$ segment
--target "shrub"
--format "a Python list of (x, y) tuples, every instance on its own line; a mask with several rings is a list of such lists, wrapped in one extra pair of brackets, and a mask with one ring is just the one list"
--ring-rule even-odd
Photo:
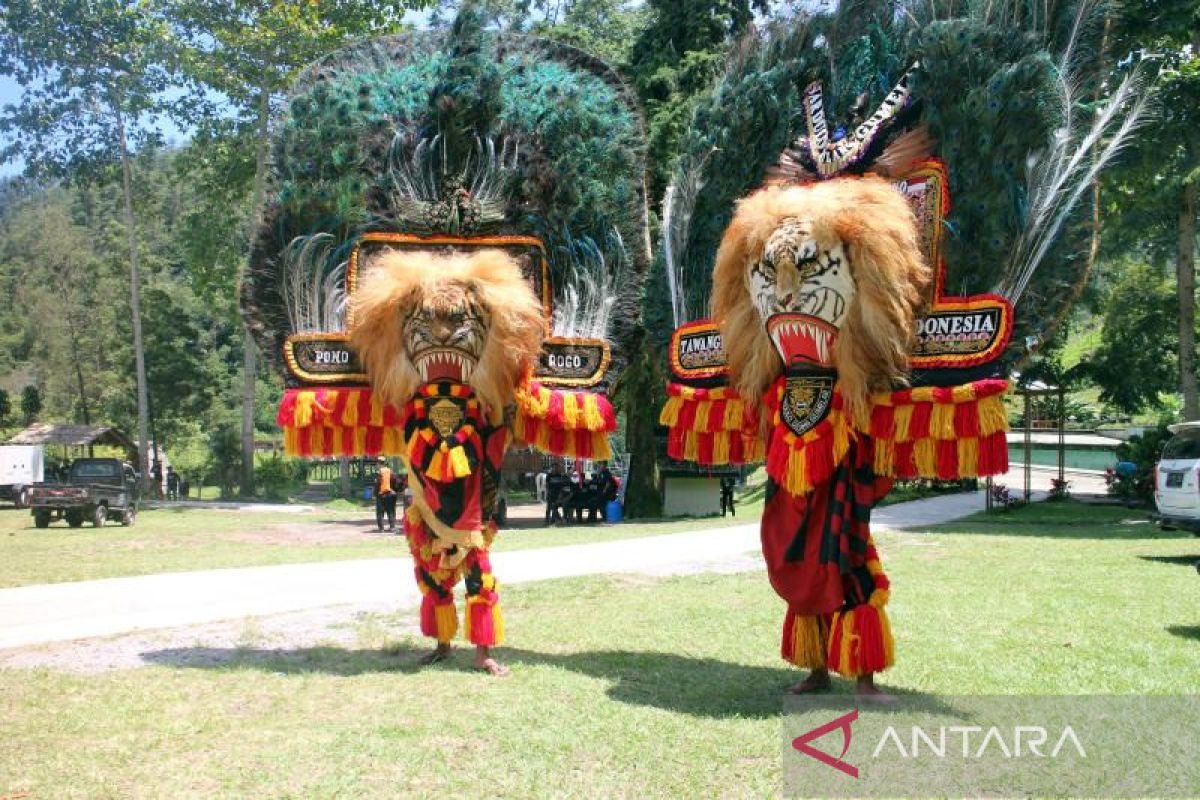
[(1126, 475), (1111, 469), (1106, 470), (1106, 479), (1109, 494), (1119, 498), (1128, 504), (1139, 504), (1148, 505), (1153, 501), (1154, 483), (1153, 471), (1166, 442), (1172, 435), (1167, 428), (1165, 423), (1160, 423), (1157, 428), (1147, 430), (1143, 435), (1136, 435), (1119, 445), (1116, 450), (1118, 461), (1134, 463), (1135, 469)]
[(293, 488), (307, 480), (308, 468), (306, 463), (301, 460), (285, 458), (276, 453), (259, 461), (255, 470), (256, 483), (263, 497), (274, 500), (286, 500)]

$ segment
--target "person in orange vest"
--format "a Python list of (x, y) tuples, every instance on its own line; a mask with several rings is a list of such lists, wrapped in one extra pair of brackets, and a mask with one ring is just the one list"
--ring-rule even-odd
[(384, 458), (380, 457), (377, 461), (380, 465), (375, 484), (375, 511), (377, 526), (380, 532), (384, 531), (383, 519), (386, 514), (388, 522), (387, 532), (395, 532), (396, 508), (400, 479), (392, 469), (388, 467)]

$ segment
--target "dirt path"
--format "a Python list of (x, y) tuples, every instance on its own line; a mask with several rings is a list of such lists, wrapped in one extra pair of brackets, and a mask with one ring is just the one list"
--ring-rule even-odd
[[(238, 649), (287, 650), (322, 645), (380, 646), (414, 632), (412, 611), (419, 601), (408, 559), (392, 558), (179, 573), (0, 589), (0, 667), (47, 667), (82, 672), (113, 670), (181, 659), (226, 658)], [(657, 576), (761, 569), (756, 522), (733, 527), (616, 541), (493, 554), (495, 573), (506, 584), (596, 574), (628, 573)], [(919, 528), (959, 518), (983, 508), (982, 493), (945, 496), (880, 508), (873, 517), (876, 530)]]

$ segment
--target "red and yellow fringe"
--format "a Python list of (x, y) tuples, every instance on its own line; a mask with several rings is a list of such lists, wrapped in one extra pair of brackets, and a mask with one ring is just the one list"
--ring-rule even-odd
[(536, 382), (530, 382), (525, 386), (519, 387), (515, 394), (517, 412), (512, 425), (514, 438), (543, 452), (559, 455), (600, 460), (611, 459), (612, 453), (608, 435), (616, 429), (615, 414), (609, 401), (602, 395), (589, 392), (547, 388)]
[(402, 435), (400, 410), (376, 399), (369, 388), (331, 387), (327, 388), (299, 388), (286, 390), (277, 415), (277, 421), (284, 432), (284, 447), (286, 455), (306, 457), (401, 455), (406, 451)]
[(866, 603), (837, 611), (830, 615), (802, 615), (789, 608), (785, 616), (780, 654), (786, 661), (806, 669), (827, 668), (849, 678), (885, 670), (895, 664), (895, 647), (889, 621), (885, 610), (890, 594), (890, 584), (872, 540), (868, 545), (866, 565), (876, 584)]
[(1002, 398), (1009, 382), (1001, 379), (989, 379), (952, 387), (925, 387), (872, 395), (869, 420), (858, 420), (858, 428), (874, 439), (874, 470), (878, 475), (899, 478), (926, 478), (948, 480), (1000, 474), (1008, 469), (1008, 449), (1005, 435), (1009, 426)]
[(757, 410), (748, 406), (731, 387), (698, 388), (672, 383), (668, 385), (668, 399), (660, 414), (659, 423), (669, 428), (667, 456), (675, 460), (695, 462), (706, 466), (733, 465), (762, 461), (764, 455), (763, 443), (760, 436)]
[(828, 480), (847, 453), (853, 432), (850, 416), (846, 413), (841, 393), (835, 390), (832, 397), (829, 411), (824, 419), (802, 435), (795, 434), (782, 422), (781, 405), (787, 382), (781, 379), (764, 395), (764, 401), (773, 414), (774, 434), (771, 439), (767, 454), (767, 473), (773, 480), (793, 495), (807, 494), (816, 486)]

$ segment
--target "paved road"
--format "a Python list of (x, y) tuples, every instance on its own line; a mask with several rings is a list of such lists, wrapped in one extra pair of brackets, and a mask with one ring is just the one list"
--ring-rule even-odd
[[(0, 589), (0, 649), (127, 633), (140, 630), (169, 628), (349, 604), (407, 606), (419, 602), (411, 577), (411, 562), (405, 557), (188, 572)], [(504, 584), (601, 573), (642, 572), (661, 573), (719, 570), (732, 562), (743, 562), (759, 547), (757, 523), (688, 533), (493, 554), (494, 571)], [(983, 509), (982, 492), (941, 497), (884, 507), (872, 517), (876, 529), (919, 528), (955, 519)], [(1039, 485), (1048, 485), (1049, 473), (1039, 477)]]

